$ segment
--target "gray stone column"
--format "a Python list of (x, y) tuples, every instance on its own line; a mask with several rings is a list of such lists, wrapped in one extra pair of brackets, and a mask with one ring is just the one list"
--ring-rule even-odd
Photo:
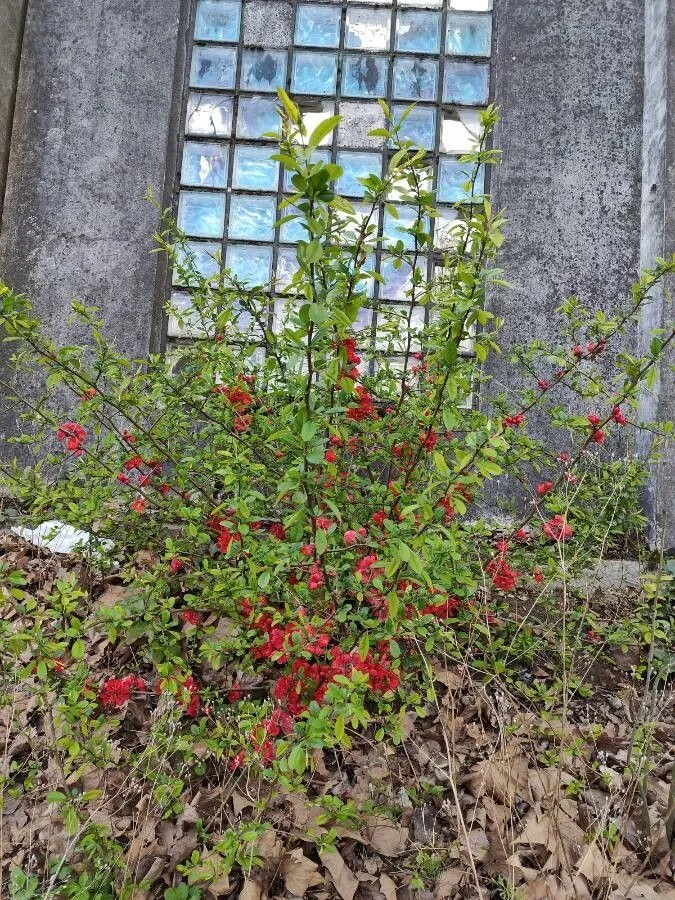
[[(655, 258), (671, 256), (675, 251), (675, 10), (669, 0), (646, 0), (645, 37), (646, 48), (645, 65), (644, 138), (643, 154), (641, 266), (650, 266)], [(652, 478), (646, 495), (646, 504), (653, 521), (653, 543), (671, 551), (675, 549), (675, 457), (672, 446), (665, 452), (661, 461), (652, 466)], [(675, 375), (670, 367), (675, 361), (675, 354), (671, 350), (653, 388), (643, 392), (641, 410), (644, 420), (675, 421)], [(670, 283), (654, 293), (654, 302), (645, 309), (639, 326), (638, 347), (642, 353), (648, 352), (651, 331), (675, 320), (675, 307), (670, 293), (675, 289), (675, 278)], [(640, 451), (647, 453), (652, 437), (646, 434), (641, 437)]]
[[(561, 0), (495, 0), (494, 95), (503, 116), (494, 141), (503, 152), (503, 162), (493, 173), (492, 189), (496, 205), (507, 209), (507, 240), (499, 261), (511, 286), (491, 298), (492, 308), (506, 319), (501, 341), (505, 349), (533, 337), (549, 338), (560, 322), (554, 311), (563, 299), (576, 294), (587, 308), (610, 311), (623, 301), (641, 266), (652, 265), (654, 257), (675, 249), (675, 12), (665, 0)], [(668, 507), (672, 516), (668, 545), (675, 544), (673, 507), (675, 474), (672, 458), (654, 472), (646, 504), (653, 521)], [(643, 418), (673, 418), (673, 378), (663, 373), (659, 387), (643, 399)], [(512, 371), (502, 358), (491, 366), (492, 390), (502, 390), (514, 385)], [(644, 344), (644, 333), (663, 319), (663, 298), (651, 308), (634, 341)], [(670, 104), (667, 123), (665, 95), (668, 89)]]
[(188, 7), (180, 0), (140, 3), (121, 0), (29, 0), (15, 108), (0, 247), (0, 275), (16, 289), (29, 295), (51, 334), (59, 341), (73, 340), (67, 334), (68, 303), (72, 297), (101, 306), (111, 340), (131, 356), (145, 354), (158, 339), (159, 256), (150, 254), (159, 215), (142, 197), (150, 187), (161, 202), (165, 197), (166, 178), (172, 184), (179, 131), (175, 85), (182, 89), (181, 7)]
[(1, 220), (5, 188), (6, 174), (10, 147), (16, 88), (18, 76), (27, 0), (5, 0), (0, 6), (0, 220)]

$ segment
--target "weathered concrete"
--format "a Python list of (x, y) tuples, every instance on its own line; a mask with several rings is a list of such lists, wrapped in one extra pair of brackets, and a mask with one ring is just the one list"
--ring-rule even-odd
[[(543, 0), (535, 4), (513, 0), (501, 0), (495, 6), (494, 93), (503, 117), (495, 135), (495, 143), (503, 152), (503, 163), (493, 171), (492, 188), (496, 206), (507, 208), (507, 241), (499, 258), (510, 286), (491, 298), (492, 308), (506, 319), (501, 341), (505, 349), (534, 337), (550, 339), (563, 321), (554, 310), (568, 296), (577, 295), (586, 308), (610, 312), (625, 301), (630, 284), (636, 279), (641, 263), (650, 263), (669, 241), (666, 235), (657, 251), (641, 255), (642, 203), (643, 112), (645, 101), (645, 0)], [(492, 363), (489, 373), (493, 379), (491, 390), (507, 391), (519, 385), (505, 355)], [(647, 36), (648, 60), (655, 52), (654, 42)], [(573, 402), (573, 395), (560, 395), (560, 402)], [(512, 488), (503, 484), (502, 491), (508, 495)], [(670, 77), (675, 80), (675, 62)]]
[(0, 240), (0, 275), (18, 290), (30, 295), (49, 332), (58, 340), (65, 340), (69, 299), (75, 297), (101, 306), (109, 334), (128, 354), (141, 355), (149, 349), (159, 316), (155, 301), (158, 257), (149, 253), (158, 215), (142, 197), (149, 187), (162, 199), (167, 176), (173, 182), (172, 153), (180, 135), (177, 121), (173, 121), (175, 73), (181, 66), (178, 43), (181, 0), (142, 4), (113, 0), (31, 0), (27, 15), (10, 158), (3, 228)]
[(27, 0), (4, 0), (0, 7), (0, 221), (1, 221), (7, 165), (10, 147), (16, 85), (18, 76), (23, 30)]
[[(675, 10), (667, 0), (646, 0), (646, 34), (645, 81), (641, 263), (643, 267), (651, 265), (655, 257), (671, 255), (675, 250), (675, 155)], [(646, 503), (653, 520), (653, 543), (668, 550), (675, 549), (675, 458), (672, 451), (652, 467), (652, 478), (646, 494)], [(641, 400), (641, 416), (647, 421), (673, 421), (675, 417), (675, 374), (664, 365), (652, 389), (644, 391)], [(642, 353), (647, 353), (652, 331), (675, 319), (675, 309), (670, 294), (675, 286), (673, 283), (654, 292), (654, 302), (645, 308), (639, 325), (638, 346)], [(640, 451), (646, 455), (652, 443), (651, 434), (641, 435)], [(675, 358), (671, 352), (669, 356), (671, 363)]]

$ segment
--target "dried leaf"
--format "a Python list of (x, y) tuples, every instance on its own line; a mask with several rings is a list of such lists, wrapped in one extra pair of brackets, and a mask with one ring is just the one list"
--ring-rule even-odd
[(386, 900), (397, 900), (396, 885), (394, 881), (386, 874), (380, 874), (380, 889)]
[(434, 900), (444, 900), (444, 898), (450, 898), (455, 896), (457, 888), (465, 877), (465, 871), (460, 868), (450, 868), (441, 872), (437, 879), (434, 891)]
[(370, 844), (375, 851), (385, 856), (396, 856), (404, 850), (408, 837), (409, 830), (394, 823), (383, 817), (373, 816), (368, 818), (365, 832)]
[(287, 891), (296, 896), (303, 897), (308, 889), (324, 882), (324, 878), (318, 872), (318, 865), (305, 856), (300, 848), (295, 848), (283, 859), (281, 870), (285, 883)]
[(321, 861), (331, 875), (335, 888), (344, 900), (352, 900), (359, 886), (359, 881), (345, 864), (343, 859), (338, 851), (331, 849), (327, 849), (319, 852)]

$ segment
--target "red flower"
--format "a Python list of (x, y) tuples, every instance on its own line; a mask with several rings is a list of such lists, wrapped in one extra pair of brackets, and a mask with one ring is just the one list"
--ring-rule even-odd
[(314, 552), (314, 546), (311, 544), (306, 544), (301, 546), (299, 552), (303, 555), (307, 557), (313, 556)]
[(99, 701), (103, 707), (114, 708), (121, 708), (130, 699), (131, 691), (136, 690), (142, 691), (147, 689), (146, 681), (139, 677), (132, 674), (122, 678), (112, 678), (107, 680), (101, 687), (99, 694)]
[(433, 450), (436, 445), (439, 436), (434, 431), (427, 431), (420, 434), (418, 439), (422, 448), (428, 450)]
[(515, 534), (515, 539), (521, 542), (526, 542), (530, 540), (530, 535), (528, 531), (524, 528), (520, 528)]
[(380, 510), (373, 514), (372, 521), (376, 524), (381, 527), (387, 517), (385, 510)]
[(91, 387), (91, 388), (86, 389), (80, 398), (83, 403), (93, 398), (98, 394), (95, 388)]
[(537, 381), (537, 387), (538, 387), (540, 391), (544, 392), (548, 390), (550, 386), (550, 383), (545, 380), (541, 379)]
[(83, 454), (82, 446), (87, 437), (87, 433), (85, 429), (77, 423), (71, 422), (64, 422), (57, 428), (57, 440), (64, 443), (65, 449), (72, 453), (78, 457)]
[(606, 436), (605, 432), (601, 430), (595, 430), (591, 436), (591, 441), (599, 445), (605, 442)]
[(179, 613), (180, 620), (197, 628), (202, 622), (202, 617), (200, 613), (194, 610), (184, 610)]
[(344, 533), (343, 538), (345, 545), (349, 546), (354, 544), (359, 540), (359, 535), (353, 530), (349, 530)]
[(331, 520), (327, 517), (323, 516), (316, 517), (316, 526), (320, 529), (326, 531), (330, 528), (332, 524)]
[(239, 433), (246, 431), (250, 427), (252, 420), (252, 416), (248, 415), (236, 415), (234, 422), (234, 430)]
[(622, 426), (626, 425), (628, 421), (621, 409), (620, 406), (614, 406), (612, 410), (612, 418), (617, 424)]
[(338, 459), (336, 453), (332, 450), (327, 450), (324, 454), (324, 460), (329, 463), (336, 463)]
[(280, 523), (275, 522), (270, 525), (269, 530), (270, 535), (271, 535), (278, 540), (283, 541), (286, 537), (284, 526)]
[(368, 554), (358, 561), (355, 568), (355, 574), (360, 575), (361, 579), (365, 584), (372, 580), (375, 575), (375, 573), (371, 570), (373, 565), (377, 562), (378, 558), (376, 554)]
[(182, 560), (178, 557), (174, 557), (169, 563), (169, 567), (172, 573), (176, 574), (184, 570), (184, 564)]
[(244, 410), (250, 406), (252, 402), (252, 397), (250, 393), (238, 386), (233, 387), (218, 385), (211, 390), (215, 393), (224, 395), (229, 404), (233, 407), (234, 410), (240, 411)]
[(536, 486), (536, 492), (539, 496), (543, 496), (549, 492), (553, 487), (553, 482), (549, 481), (540, 483)]
[(567, 524), (562, 516), (558, 514), (543, 524), (542, 531), (545, 536), (554, 541), (564, 541), (572, 537), (574, 533), (572, 528)]
[(131, 502), (131, 509), (135, 512), (140, 515), (144, 514), (146, 510), (148, 501), (144, 497), (140, 497)]
[(424, 606), (420, 611), (420, 615), (432, 615), (440, 619), (445, 619), (452, 618), (460, 605), (460, 601), (454, 597), (447, 596), (444, 600), (439, 601), (435, 601)]
[(121, 433), (121, 437), (123, 441), (130, 445), (136, 443), (137, 439), (132, 433), (125, 429), (123, 429)]
[(359, 400), (359, 406), (347, 408), (346, 417), (354, 421), (361, 421), (367, 418), (377, 418), (377, 413), (373, 401), (372, 395), (367, 392), (362, 386), (357, 386), (356, 393)]
[(492, 578), (492, 583), (498, 590), (505, 591), (509, 591), (514, 590), (521, 574), (511, 568), (503, 556), (493, 559), (486, 565), (485, 570)]
[(142, 457), (136, 455), (125, 462), (123, 467), (127, 472), (136, 469), (140, 470), (144, 463)]
[(123, 473), (119, 473), (116, 477), (116, 480), (121, 483), (125, 485), (129, 485), (131, 483), (131, 479), (127, 475)]
[(533, 577), (536, 583), (541, 583), (544, 581), (544, 576), (541, 570), (538, 567), (533, 570)]
[(310, 576), (308, 582), (308, 587), (310, 591), (313, 591), (319, 589), (325, 585), (325, 577), (320, 567), (315, 562), (310, 571)]
[(343, 443), (342, 439), (338, 436), (336, 435), (332, 435), (329, 440), (329, 442), (332, 446), (337, 447), (341, 447)]
[(601, 418), (598, 414), (592, 413), (587, 416), (587, 420), (592, 427), (595, 428), (600, 424)]
[(568, 453), (564, 452), (560, 453), (558, 457), (558, 461), (564, 464), (568, 462), (570, 460), (570, 456)]
[(227, 695), (228, 703), (236, 703), (241, 699), (242, 695), (241, 685), (236, 680), (232, 685)]
[(347, 363), (350, 365), (357, 365), (362, 361), (360, 356), (355, 352), (356, 342), (354, 338), (345, 338), (342, 342), (342, 346), (346, 353), (347, 359)]
[(503, 429), (513, 428), (517, 428), (522, 427), (525, 423), (525, 417), (524, 413), (518, 413), (506, 417), (503, 421)]
[(228, 767), (230, 771), (235, 771), (239, 769), (243, 764), (245, 760), (245, 752), (242, 750), (237, 753), (229, 762)]
[(576, 345), (572, 348), (572, 352), (574, 356), (578, 359), (582, 358), (584, 356), (584, 352), (580, 345)]

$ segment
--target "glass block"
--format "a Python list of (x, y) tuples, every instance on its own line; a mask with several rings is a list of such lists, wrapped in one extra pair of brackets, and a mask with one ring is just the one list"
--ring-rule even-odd
[[(316, 127), (322, 122), (335, 114), (335, 106), (334, 102), (308, 101), (300, 101), (299, 106), (302, 122), (306, 130), (308, 135), (311, 135)], [(331, 145), (333, 141), (334, 130), (328, 134), (320, 141), (319, 146), (324, 146)]]
[[(378, 311), (376, 333), (376, 348), (380, 350), (387, 349), (393, 344), (394, 351), (402, 352), (405, 348), (407, 343), (407, 321), (410, 307), (406, 304), (383, 304), (378, 307)], [(415, 306), (412, 313), (411, 322), (411, 329), (415, 332), (423, 331), (425, 324), (425, 311), (423, 306)], [(420, 348), (420, 340), (414, 337), (410, 345), (413, 351)], [(398, 332), (398, 336), (393, 336), (392, 331)], [(415, 364), (409, 362), (409, 369)], [(390, 325), (390, 330), (385, 327)]]
[(269, 133), (278, 133), (280, 124), (278, 109), (278, 103), (276, 99), (261, 97), (240, 97), (237, 117), (236, 134), (238, 138), (259, 139)]
[[(221, 249), (220, 243), (208, 243), (186, 242), (185, 244), (176, 246), (176, 262), (183, 266), (188, 267), (202, 277), (209, 278), (218, 274), (219, 266), (216, 258)], [(172, 284), (182, 284), (191, 285), (197, 281), (189, 275), (182, 277), (175, 267), (172, 278)]]
[(233, 99), (219, 94), (210, 94), (190, 93), (188, 98), (186, 120), (186, 134), (191, 135), (226, 137), (231, 134), (233, 110)]
[(412, 10), (403, 10), (398, 13), (396, 27), (396, 39), (395, 46), (397, 50), (416, 53), (429, 53), (436, 54), (440, 53), (441, 31), (441, 24), (440, 13), (429, 11), (425, 12)]
[(192, 86), (198, 87), (232, 89), (235, 85), (237, 57), (237, 50), (233, 48), (194, 46), (190, 82)]
[(478, 64), (470, 62), (453, 62), (447, 61), (445, 67), (444, 78), (443, 101), (447, 103), (472, 105), (487, 103), (489, 91), (489, 66), (485, 64)]
[(169, 338), (182, 337), (186, 338), (197, 336), (204, 331), (200, 326), (198, 316), (193, 307), (190, 295), (180, 292), (172, 292), (170, 302), (171, 310), (169, 314), (167, 333)]
[[(328, 164), (331, 160), (331, 150), (319, 149), (314, 150), (311, 157), (312, 162), (321, 161)], [(292, 178), (296, 173), (291, 169), (284, 169), (284, 190), (290, 192), (296, 191), (292, 183)]]
[(351, 49), (385, 50), (390, 47), (391, 25), (391, 10), (379, 10), (362, 7), (348, 7), (346, 20), (345, 47)]
[[(412, 109), (401, 126), (399, 134), (402, 139), (413, 141), (416, 146), (428, 150), (434, 150), (436, 138), (436, 111), (433, 107), (418, 106)], [(394, 115), (398, 119), (407, 107), (394, 105), (393, 109)]]
[(375, 153), (362, 153), (342, 151), (337, 153), (337, 164), (345, 170), (337, 183), (337, 189), (340, 194), (351, 197), (363, 197), (365, 193), (365, 187), (357, 179), (366, 178), (372, 174), (381, 176), (382, 164), (382, 157)]
[[(409, 7), (441, 9), (443, 6), (444, 0), (398, 0), (398, 7)], [(451, 1), (452, 6), (452, 0)]]
[(286, 62), (287, 55), (285, 51), (266, 50), (245, 50), (243, 56), (241, 75), (241, 88), (246, 90), (266, 92), (275, 92), (277, 88), (285, 88)]
[(213, 143), (200, 143), (185, 141), (181, 174), (181, 182), (186, 185), (222, 188), (227, 187), (228, 167), (228, 149), (226, 145)]
[(195, 29), (195, 38), (199, 40), (229, 42), (237, 42), (239, 35), (241, 12), (241, 0), (199, 0), (197, 7)]
[(359, 310), (356, 319), (352, 325), (351, 330), (356, 337), (359, 346), (363, 346), (371, 342), (373, 322), (373, 311), (371, 308), (362, 306)]
[(271, 275), (272, 253), (272, 247), (249, 245), (235, 245), (231, 244), (227, 246), (226, 259), (226, 266), (235, 278), (248, 286), (257, 286), (266, 285), (270, 280)]
[(450, 0), (450, 9), (457, 10), (481, 12), (490, 12), (493, 8), (493, 0)]
[(336, 90), (337, 72), (337, 54), (312, 51), (296, 51), (294, 55), (292, 75), (292, 92), (303, 94), (334, 95)]
[(291, 206), (279, 211), (278, 218), (280, 219), (290, 215), (296, 215), (297, 217), (282, 224), (280, 228), (279, 240), (283, 243), (295, 243), (308, 240), (308, 232), (304, 225), (304, 216), (294, 207)]
[[(375, 278), (371, 275), (366, 279), (360, 279), (356, 284), (355, 292), (362, 293), (365, 291), (366, 298), (372, 298), (374, 294)], [(376, 261), (374, 255), (369, 255), (360, 267), (362, 273), (373, 273), (376, 268)]]
[(269, 148), (237, 145), (235, 152), (232, 182), (233, 187), (238, 188), (276, 191), (278, 186), (279, 168), (279, 163), (270, 158), (273, 151), (273, 147)]
[[(401, 240), (405, 249), (414, 249), (415, 237), (411, 234), (406, 232), (404, 229), (412, 228), (417, 220), (416, 211), (408, 207), (397, 207), (398, 215), (396, 219), (389, 211), (385, 212), (383, 231), (383, 238), (385, 242), (396, 243)], [(427, 217), (425, 217), (422, 226), (426, 233), (429, 230)]]
[(393, 96), (397, 99), (417, 101), (418, 100), (436, 100), (438, 88), (438, 61), (423, 58), (415, 59), (401, 57), (394, 60), (393, 77)]
[[(394, 257), (383, 257), (381, 264), (381, 273), (385, 283), (380, 284), (380, 297), (385, 299), (402, 301), (406, 299), (406, 292), (412, 288), (412, 261), (404, 260), (399, 268), (394, 268)], [(417, 260), (417, 267), (422, 273), (426, 281), (427, 269), (427, 259), (422, 257)]]
[(228, 236), (233, 239), (250, 239), (264, 241), (273, 241), (276, 206), (276, 199), (272, 197), (233, 194), (230, 203), (229, 223)]
[(385, 97), (386, 90), (388, 61), (384, 58), (363, 55), (357, 56), (349, 55), (345, 57), (342, 78), (342, 92), (344, 96), (355, 97)]
[(276, 281), (275, 287), (278, 292), (283, 292), (288, 288), (293, 276), (299, 267), (296, 250), (279, 249), (277, 258)]
[(441, 132), (441, 151), (454, 155), (461, 155), (474, 151), (479, 145), (481, 131), (480, 114), (478, 110), (466, 109), (457, 112), (453, 115), (449, 114), (444, 115)]
[(447, 23), (446, 52), (451, 55), (481, 56), (489, 57), (491, 53), (491, 42), (492, 18), (488, 15), (473, 15), (449, 14)]
[[(469, 200), (469, 195), (463, 186), (470, 181), (472, 173), (471, 165), (452, 158), (440, 159), (438, 177), (437, 198), (439, 202), (459, 202)], [(478, 173), (474, 189), (474, 195), (480, 195), (484, 193), (484, 170), (482, 166)]]
[(225, 194), (198, 192), (189, 192), (181, 191), (179, 200), (178, 217), (178, 227), (188, 235), (197, 237), (218, 238), (223, 237), (225, 209)]
[(440, 250), (447, 250), (454, 249), (462, 238), (466, 230), (466, 224), (459, 216), (456, 210), (451, 208), (438, 208), (439, 216), (434, 219), (434, 246)]
[(341, 211), (336, 211), (336, 217), (345, 224), (340, 236), (340, 243), (348, 245), (356, 241), (360, 234), (364, 223), (368, 222), (368, 233), (365, 239), (365, 245), (374, 245), (377, 239), (377, 230), (379, 223), (379, 210), (373, 210), (371, 205), (362, 203), (353, 203), (354, 215), (348, 214)]
[(295, 44), (301, 46), (313, 46), (337, 48), (339, 44), (341, 21), (341, 9), (337, 7), (328, 7), (324, 5), (312, 4), (298, 5), (296, 17)]

